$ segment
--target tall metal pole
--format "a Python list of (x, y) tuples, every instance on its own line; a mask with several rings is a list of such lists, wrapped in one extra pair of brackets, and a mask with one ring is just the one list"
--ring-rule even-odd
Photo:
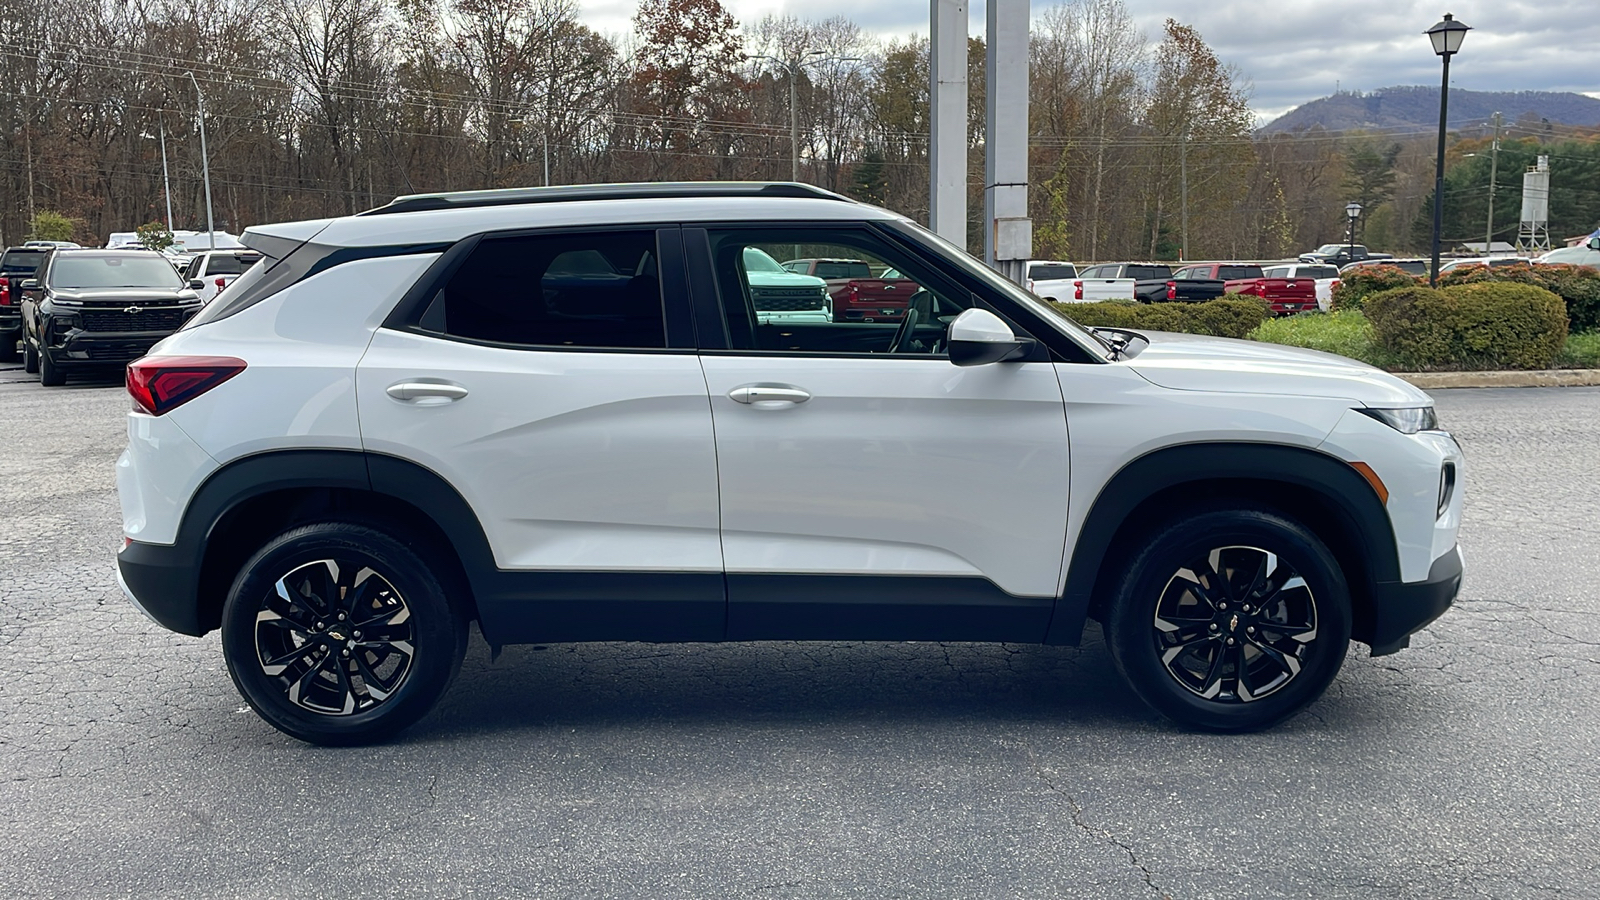
[(968, 247), (967, 177), (968, 173), (968, 7), (967, 0), (930, 0), (931, 29), (930, 42), (930, 188), (929, 229), (962, 248)]
[(166, 204), (166, 222), (169, 235), (173, 232), (173, 221), (168, 163), (164, 132), (164, 121), (158, 120), (158, 132), (162, 157), (164, 191)]
[(206, 203), (208, 238), (209, 249), (215, 250), (215, 236), (211, 184), (209, 176), (209, 168), (204, 115), (203, 96), (194, 75), (190, 72), (185, 72), (196, 90), (202, 152), (203, 178)]
[(1493, 116), (1494, 136), (1491, 147), (1491, 174), (1489, 182), (1487, 223), (1486, 224), (1485, 257), (1493, 256), (1491, 251), (1493, 228), (1494, 197), (1497, 173), (1497, 161), (1499, 146), (1501, 118), (1501, 112), (1495, 112)]
[(1032, 220), (1028, 217), (1029, 55), (1029, 0), (987, 0), (985, 179), (985, 261), (1010, 280), (1020, 285), (1026, 281), (1027, 260), (1032, 256)]
[(1442, 54), (1443, 68), (1440, 107), (1440, 118), (1437, 144), (1435, 193), (1433, 217), (1431, 266), (1430, 271), (1430, 287), (1437, 287), (1437, 283), (1440, 264), (1440, 251), (1442, 220), (1442, 197), (1444, 177), (1444, 159), (1446, 134), (1448, 92), (1448, 77), (1450, 54)]
[(796, 60), (789, 63), (789, 105), (791, 140), (791, 180), (799, 183), (798, 134), (797, 101), (797, 83), (800, 61)]
[(544, 186), (550, 186), (549, 146), (548, 143), (548, 132), (547, 127), (542, 132), (543, 154), (543, 180)]
[(1181, 212), (1180, 261), (1187, 261), (1188, 241), (1188, 188), (1186, 154), (1188, 138), (1188, 128), (1186, 124), (1180, 136), (1180, 171), (1181, 193)]

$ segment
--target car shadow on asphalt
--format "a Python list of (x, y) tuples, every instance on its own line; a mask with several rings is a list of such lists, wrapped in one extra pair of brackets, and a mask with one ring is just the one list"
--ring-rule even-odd
[(745, 723), (806, 725), (871, 720), (1085, 721), (1143, 729), (1160, 722), (1116, 675), (1097, 628), (1091, 624), (1080, 647), (934, 642), (766, 642), (711, 644), (600, 643), (509, 647), (492, 663), (487, 646), (475, 638), (459, 677), (433, 714), (406, 733), (405, 741), (453, 740), (468, 734), (585, 727), (670, 723), (677, 727)]

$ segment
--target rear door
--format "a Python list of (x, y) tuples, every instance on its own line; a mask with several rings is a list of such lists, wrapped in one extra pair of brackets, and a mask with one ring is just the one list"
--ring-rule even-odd
[[(1068, 464), (1067, 428), (1060, 385), (1046, 352), (1037, 361), (959, 368), (950, 363), (942, 347), (949, 321), (976, 301), (941, 272), (862, 227), (773, 225), (686, 231), (704, 347), (702, 357), (716, 435), (730, 639), (796, 638), (863, 639), (1043, 640), (1058, 586), (1067, 508)], [(739, 264), (747, 247), (778, 248), (797, 244), (817, 248), (820, 255), (868, 260), (875, 267), (892, 267), (919, 286), (903, 322), (844, 322), (788, 327), (761, 325), (750, 303), (750, 286)]]
[(681, 241), (677, 228), (630, 227), (483, 235), (448, 252), (377, 333), (357, 372), (362, 441), (369, 452), (400, 457), (441, 475), (473, 509), (492, 550), (496, 572), (474, 573), (484, 634), (497, 642), (609, 639), (714, 640), (722, 638), (725, 614), (712, 420), (686, 303)]

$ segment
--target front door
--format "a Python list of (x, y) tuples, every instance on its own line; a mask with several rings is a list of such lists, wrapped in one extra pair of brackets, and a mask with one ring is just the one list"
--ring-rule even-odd
[[(708, 261), (714, 285), (696, 285), (719, 296), (729, 347), (701, 351), (716, 435), (723, 555), (728, 576), (728, 638), (1043, 640), (1058, 587), (1068, 501), (1068, 443), (1063, 398), (1048, 359), (963, 368), (950, 364), (942, 345), (949, 320), (976, 301), (935, 270), (864, 229), (773, 226), (709, 231), (700, 250)], [(754, 247), (782, 262), (800, 255), (865, 261), (875, 275), (890, 267), (899, 270), (912, 296), (905, 322), (796, 321), (762, 312), (751, 298), (761, 287), (742, 267), (746, 249)]]
[(484, 634), (495, 643), (604, 639), (719, 640), (725, 615), (712, 426), (704, 380), (690, 335), (678, 231), (674, 228), (490, 235), (482, 239), (407, 320), (379, 330), (357, 371), (361, 429), (367, 451), (400, 457), (438, 473), (461, 494), (481, 524), (494, 558), (495, 572), (471, 572)]

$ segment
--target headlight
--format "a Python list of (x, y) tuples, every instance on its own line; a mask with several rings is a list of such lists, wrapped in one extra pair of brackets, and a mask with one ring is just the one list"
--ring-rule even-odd
[(1424, 407), (1398, 408), (1357, 408), (1356, 411), (1385, 424), (1404, 434), (1412, 434), (1426, 430), (1439, 430), (1439, 425), (1435, 410), (1431, 405)]

